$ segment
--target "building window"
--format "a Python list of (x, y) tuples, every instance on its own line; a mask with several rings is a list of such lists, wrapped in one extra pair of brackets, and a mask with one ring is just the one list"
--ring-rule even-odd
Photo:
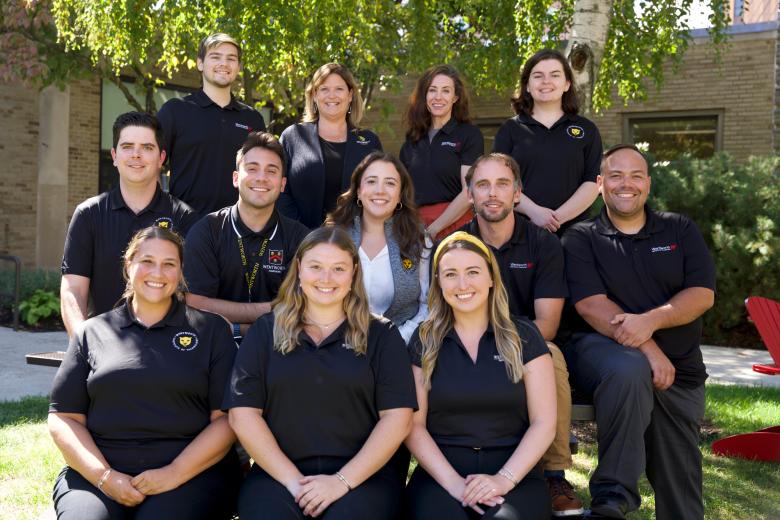
[(646, 143), (649, 150), (657, 160), (673, 160), (686, 153), (696, 158), (708, 158), (721, 149), (723, 116), (721, 112), (704, 113), (626, 114), (624, 118), (624, 140), (633, 143)]
[(493, 146), (496, 134), (501, 126), (508, 118), (503, 117), (497, 118), (478, 118), (473, 120), (473, 124), (481, 130), (484, 140), (484, 147), (485, 153), (489, 153), (493, 151)]

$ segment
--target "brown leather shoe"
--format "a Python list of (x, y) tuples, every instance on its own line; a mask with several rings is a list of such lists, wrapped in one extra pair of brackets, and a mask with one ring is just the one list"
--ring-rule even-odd
[(553, 517), (561, 517), (578, 516), (584, 513), (582, 501), (577, 497), (570, 483), (564, 478), (551, 477), (546, 479), (551, 500)]

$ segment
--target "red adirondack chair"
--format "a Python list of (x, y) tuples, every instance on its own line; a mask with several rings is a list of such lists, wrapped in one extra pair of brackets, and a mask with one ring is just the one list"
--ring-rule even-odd
[[(780, 461), (780, 426), (775, 426), (754, 432), (736, 435), (715, 441), (712, 445), (713, 452), (718, 455), (776, 462)], [(746, 301), (747, 310), (775, 364), (754, 364), (752, 368), (756, 372), (773, 375), (780, 375), (780, 302), (761, 297), (749, 297)]]

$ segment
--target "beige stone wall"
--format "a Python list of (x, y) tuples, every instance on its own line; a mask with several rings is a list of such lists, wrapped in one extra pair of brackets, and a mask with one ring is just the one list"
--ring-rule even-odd
[(660, 91), (651, 86), (647, 102), (632, 102), (625, 106), (616, 97), (613, 107), (594, 119), (599, 127), (605, 144), (615, 144), (623, 141), (623, 121), (629, 114), (636, 113), (701, 111), (722, 111), (724, 115), (723, 124), (722, 149), (742, 161), (751, 155), (771, 154), (776, 147), (773, 142), (776, 76), (775, 70), (777, 31), (734, 35), (720, 65), (714, 64), (711, 44), (697, 39), (689, 48), (679, 69), (673, 72), (669, 66), (665, 70), (666, 81)]
[[(0, 254), (10, 254), (20, 256), (27, 267), (34, 265), (35, 257), (36, 205), (36, 191), (38, 172), (38, 102), (36, 89), (17, 85), (0, 83), (0, 155), (0, 218)], [(0, 267), (6, 267), (4, 262)]]

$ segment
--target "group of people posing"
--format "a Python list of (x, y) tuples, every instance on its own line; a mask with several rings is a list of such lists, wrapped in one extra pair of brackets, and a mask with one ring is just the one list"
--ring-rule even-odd
[[(407, 136), (398, 158), (383, 151), (378, 135), (360, 126), (363, 104), (358, 86), (347, 68), (334, 62), (319, 67), (306, 88), (304, 119), (276, 137), (266, 132), (262, 116), (230, 94), (242, 60), (239, 43), (221, 32), (202, 40), (197, 61), (203, 89), (165, 104), (156, 116), (134, 112), (120, 115), (114, 124), (112, 154), (120, 185), (77, 206), (70, 224), (62, 264), (61, 312), (71, 341), (52, 388), (48, 427), (67, 464), (54, 484), (54, 506), (61, 519), (168, 518), (325, 519), (542, 519), (583, 514), (583, 505), (564, 476), (570, 465), (571, 382), (595, 401), (600, 462), (590, 481), (592, 515), (619, 519), (639, 507), (638, 477), (645, 471), (655, 491), (657, 518), (703, 518), (698, 424), (703, 414), (705, 372), (700, 350), (701, 316), (714, 302), (714, 264), (695, 224), (682, 215), (652, 211), (646, 204), (651, 181), (645, 157), (632, 145), (618, 145), (604, 153), (596, 125), (579, 115), (569, 64), (557, 50), (540, 50), (525, 64), (512, 105), (517, 115), (500, 126), (492, 153), (485, 153), (482, 133), (470, 122), (468, 94), (457, 71), (447, 64), (430, 68), (419, 78), (406, 112)], [(170, 194), (161, 190), (158, 174), (167, 159), (171, 169)], [(587, 211), (600, 193), (605, 207), (590, 220)], [(418, 463), (408, 479), (411, 454)]]

